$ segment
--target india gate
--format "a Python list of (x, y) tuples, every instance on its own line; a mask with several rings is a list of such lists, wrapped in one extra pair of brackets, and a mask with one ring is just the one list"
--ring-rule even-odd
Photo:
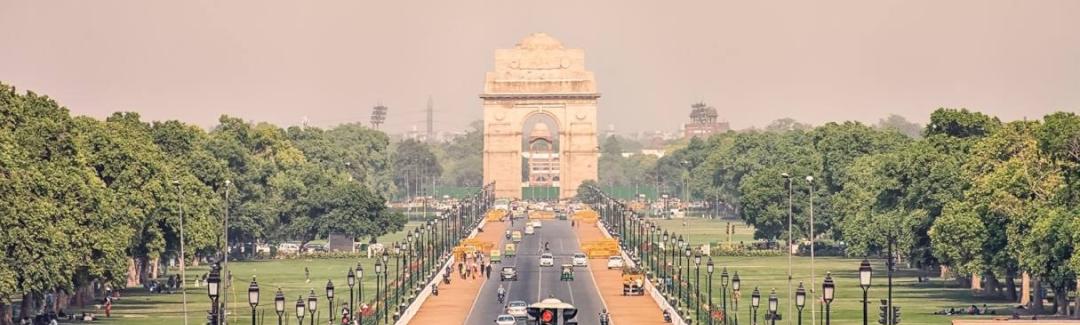
[[(534, 33), (524, 38), (511, 49), (496, 49), (494, 71), (486, 73), (482, 98), (484, 114), (484, 145), (483, 174), (485, 183), (494, 181), (496, 197), (507, 198), (522, 198), (523, 189), (532, 186), (547, 186), (558, 189), (558, 198), (567, 198), (575, 195), (582, 181), (597, 179), (598, 147), (596, 119), (598, 94), (593, 73), (585, 69), (584, 50), (565, 48), (561, 42), (544, 33)], [(546, 136), (553, 144), (543, 153), (529, 152), (537, 138)], [(522, 137), (527, 134), (531, 135), (529, 141)]]

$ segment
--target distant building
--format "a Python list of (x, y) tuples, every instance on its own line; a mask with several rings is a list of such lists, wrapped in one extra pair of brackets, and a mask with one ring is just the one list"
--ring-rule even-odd
[(540, 123), (535, 124), (528, 138), (528, 142), (529, 150), (526, 157), (528, 164), (528, 186), (532, 187), (539, 186), (547, 187), (554, 186), (558, 186), (560, 168), (559, 167), (559, 154), (555, 152), (552, 135), (546, 123)]
[(690, 122), (685, 124), (683, 128), (683, 138), (690, 138), (695, 137), (706, 138), (713, 134), (727, 132), (730, 128), (728, 122), (718, 122), (718, 114), (715, 108), (709, 106), (703, 102), (692, 104), (692, 111), (690, 115)]

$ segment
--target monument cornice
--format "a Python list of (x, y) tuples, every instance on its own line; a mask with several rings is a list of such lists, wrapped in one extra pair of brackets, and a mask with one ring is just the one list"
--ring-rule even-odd
[(507, 99), (512, 100), (548, 99), (559, 100), (596, 100), (601, 96), (600, 93), (484, 93), (479, 95), (480, 99), (503, 100)]

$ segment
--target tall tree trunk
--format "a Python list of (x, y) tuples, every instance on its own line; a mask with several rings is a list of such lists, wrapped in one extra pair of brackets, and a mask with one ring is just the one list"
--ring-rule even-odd
[(130, 287), (139, 285), (141, 283), (140, 281), (137, 262), (135, 258), (131, 257), (133, 258), (129, 258), (128, 274), (127, 277), (126, 286)]
[(1056, 311), (1057, 315), (1064, 316), (1068, 316), (1069, 305), (1069, 301), (1067, 296), (1068, 290), (1063, 286), (1059, 286), (1061, 287), (1055, 288), (1055, 301)]
[(159, 274), (160, 258), (161, 257), (156, 257), (154, 258), (149, 260), (149, 277), (152, 279), (157, 279)]
[(1032, 275), (1031, 278), (1031, 286), (1033, 293), (1033, 298), (1031, 304), (1035, 314), (1041, 314), (1045, 312), (1043, 301), (1044, 297), (1042, 288), (1041, 277)]
[(986, 276), (986, 287), (984, 291), (988, 297), (998, 297), (1000, 294), (999, 287), (1000, 289), (1000, 284), (993, 272), (988, 272)]
[(12, 319), (12, 306), (4, 301), (5, 300), (0, 300), (0, 325), (14, 325)]
[(1016, 286), (1015, 279), (1016, 273), (1010, 270), (1006, 272), (1006, 283), (1005, 298), (1013, 302), (1017, 302), (1018, 300), (1016, 290)]
[(1076, 319), (1080, 319), (1080, 281), (1077, 282), (1076, 293), (1077, 293), (1075, 299), (1075, 308), (1073, 314), (1073, 318)]
[(19, 317), (21, 318), (28, 317), (31, 313), (33, 298), (33, 294), (24, 294), (21, 301), (20, 306), (20, 312)]

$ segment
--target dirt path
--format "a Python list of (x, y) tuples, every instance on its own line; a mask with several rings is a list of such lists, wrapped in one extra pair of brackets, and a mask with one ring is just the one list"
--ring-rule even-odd
[[(411, 320), (411, 324), (464, 324), (474, 302), (485, 281), (484, 277), (462, 279), (458, 273), (455, 265), (450, 285), (439, 284), (439, 296), (429, 296), (415, 317)], [(500, 222), (487, 222), (484, 227), (484, 232), (478, 233), (476, 238), (499, 244), (500, 237), (506, 229), (506, 223)]]
[[(650, 296), (622, 296), (622, 274), (620, 269), (606, 269), (607, 261), (600, 259), (590, 259), (590, 269), (595, 279), (596, 284), (608, 308), (614, 323), (621, 325), (650, 325), (655, 324), (660, 325), (664, 324), (661, 310)], [(574, 228), (582, 242), (606, 238), (596, 225), (583, 224)]]

